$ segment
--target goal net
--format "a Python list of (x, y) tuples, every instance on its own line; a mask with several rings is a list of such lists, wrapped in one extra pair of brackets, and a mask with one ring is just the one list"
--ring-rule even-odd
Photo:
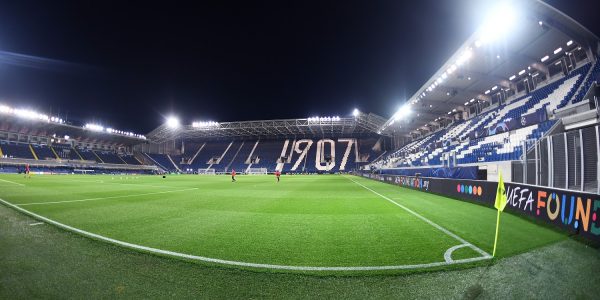
[(198, 169), (197, 171), (198, 175), (216, 175), (216, 173), (215, 169)]
[(263, 174), (261, 175), (266, 175), (268, 171), (267, 172), (267, 168), (249, 168), (246, 173), (250, 175), (258, 175)]

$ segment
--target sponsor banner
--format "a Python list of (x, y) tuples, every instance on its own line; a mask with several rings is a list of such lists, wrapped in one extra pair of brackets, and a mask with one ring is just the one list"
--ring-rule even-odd
[[(505, 183), (507, 202), (507, 210), (515, 213), (522, 214), (558, 227), (573, 234), (577, 234), (591, 241), (600, 243), (600, 195), (597, 194), (512, 183)], [(407, 176), (372, 174), (363, 173), (362, 176), (400, 186), (424, 191), (493, 207), (497, 188), (496, 182), (434, 178)]]
[(408, 176), (415, 176), (418, 174), (423, 177), (447, 178), (462, 179), (473, 179), (473, 180), (477, 178), (478, 166), (471, 166), (469, 167), (455, 167), (447, 168), (449, 167), (431, 168), (433, 167), (425, 168), (414, 168), (408, 169), (404, 168), (388, 169), (382, 169), (381, 172), (383, 174), (395, 175)]
[(472, 140), (501, 133), (515, 130), (521, 128), (541, 123), (547, 120), (547, 115), (544, 110), (540, 110), (536, 112), (514, 118), (508, 118), (498, 122), (494, 127), (486, 129), (474, 130), (469, 134), (469, 138)]

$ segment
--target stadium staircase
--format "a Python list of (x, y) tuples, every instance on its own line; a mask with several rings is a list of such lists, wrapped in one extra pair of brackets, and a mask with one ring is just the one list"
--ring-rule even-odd
[(35, 160), (38, 160), (38, 157), (34, 149), (33, 150), (33, 146), (31, 144), (27, 145), (29, 146), (29, 150), (30, 150)]
[(175, 167), (175, 171), (176, 170), (179, 172), (181, 172), (181, 170), (179, 166), (174, 162), (171, 156), (167, 154), (166, 156), (171, 164)]

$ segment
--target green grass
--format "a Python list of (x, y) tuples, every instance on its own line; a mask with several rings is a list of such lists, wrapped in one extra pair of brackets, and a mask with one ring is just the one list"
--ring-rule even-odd
[[(0, 180), (0, 198), (47, 218), (90, 232), (118, 240), (145, 246), (199, 256), (250, 263), (321, 267), (412, 265), (443, 262), (445, 250), (461, 243), (399, 207), (357, 184), (353, 180), (401, 204), (447, 229), (491, 254), (496, 213), (493, 209), (356, 177), (332, 176), (284, 176), (279, 184), (270, 176), (241, 176), (235, 184), (225, 176), (169, 176), (164, 179), (158, 176), (125, 177), (121, 176), (58, 176), (38, 175), (29, 180), (17, 175), (2, 175), (0, 179), (22, 184), (23, 186)], [(497, 257), (507, 257), (564, 239), (564, 235), (509, 214), (503, 214)], [(470, 248), (462, 248), (453, 254), (454, 260), (481, 256)], [(50, 202), (85, 200), (84, 201), (57, 203)], [(370, 272), (348, 272), (355, 275)], [(457, 265), (448, 268), (461, 268)], [(415, 270), (393, 272), (411, 272)]]

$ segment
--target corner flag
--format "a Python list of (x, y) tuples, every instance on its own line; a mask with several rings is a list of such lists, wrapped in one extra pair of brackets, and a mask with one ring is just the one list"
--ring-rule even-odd
[(507, 198), (505, 192), (505, 188), (502, 176), (501, 171), (499, 171), (499, 179), (498, 184), (495, 201), (494, 207), (498, 210), (497, 215), (497, 220), (495, 238), (494, 243), (493, 252), (492, 256), (494, 257), (495, 255), (498, 236), (499, 228), (500, 217), (500, 213), (503, 211), (506, 206), (507, 202)]

